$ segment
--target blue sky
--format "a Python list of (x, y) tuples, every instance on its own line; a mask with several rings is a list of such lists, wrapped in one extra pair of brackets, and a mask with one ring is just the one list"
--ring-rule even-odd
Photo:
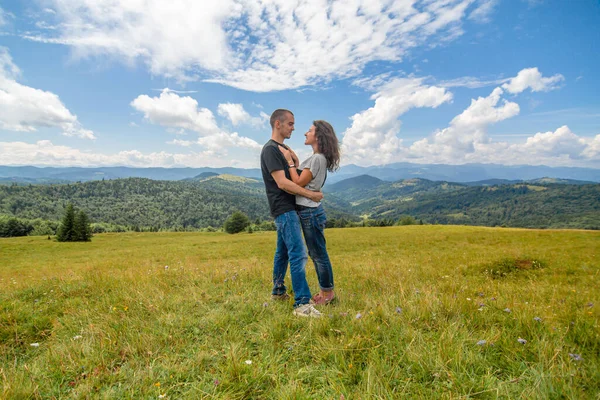
[(394, 1), (190, 0), (52, 0), (26, 1), (0, 0), (0, 165), (180, 167), (258, 167), (260, 149), (270, 136), (269, 116), (275, 108), (288, 108), (296, 114), (296, 130), (289, 142), (302, 158), (311, 154), (302, 137), (315, 118), (332, 122), (343, 146), (342, 164), (375, 165), (398, 162), (463, 164), (468, 163), (525, 164), (600, 168), (600, 9), (599, 1), (489, 0)]

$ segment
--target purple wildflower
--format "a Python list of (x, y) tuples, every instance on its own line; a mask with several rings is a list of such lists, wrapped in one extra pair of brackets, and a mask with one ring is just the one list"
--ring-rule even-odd
[(580, 354), (569, 353), (569, 355), (573, 361), (582, 361), (583, 359)]
[(396, 307), (395, 311), (397, 314), (401, 314), (402, 312), (402, 308), (400, 307)]
[(542, 322), (542, 319), (541, 318), (536, 316), (537, 317), (532, 318), (535, 320), (533, 321)]
[(362, 317), (362, 314), (361, 313), (357, 313), (356, 317), (354, 318), (359, 319), (363, 318)]

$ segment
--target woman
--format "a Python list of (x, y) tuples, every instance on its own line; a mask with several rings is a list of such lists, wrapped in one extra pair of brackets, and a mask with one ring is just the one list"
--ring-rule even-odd
[[(300, 164), (296, 170), (298, 159), (294, 152), (281, 146), (278, 147), (284, 155), (290, 167), (290, 176), (293, 182), (312, 191), (319, 191), (325, 182), (328, 170), (332, 172), (338, 169), (340, 156), (339, 143), (333, 128), (327, 121), (317, 120), (305, 134), (305, 144), (313, 147), (313, 155)], [(312, 298), (315, 304), (328, 304), (335, 298), (332, 266), (327, 252), (324, 231), (326, 220), (326, 215), (320, 202), (315, 202), (303, 196), (296, 196), (296, 204), (309, 254), (315, 266), (321, 291)]]

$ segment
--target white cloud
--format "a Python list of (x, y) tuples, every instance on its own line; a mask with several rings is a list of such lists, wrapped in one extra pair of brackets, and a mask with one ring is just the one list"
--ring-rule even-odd
[(446, 88), (459, 87), (465, 87), (471, 89), (486, 87), (491, 86), (495, 86), (506, 82), (511, 79), (504, 79), (500, 78), (494, 79), (484, 79), (473, 77), (468, 76), (440, 82), (438, 86)]
[(489, 139), (486, 132), (487, 126), (519, 114), (519, 104), (500, 99), (503, 92), (502, 88), (495, 88), (489, 96), (473, 99), (469, 107), (451, 121), (450, 126), (435, 133), (429, 138), (421, 139), (410, 146), (409, 152), (412, 157), (419, 157), (450, 159), (458, 159), (476, 151), (477, 145), (488, 143)]
[(51, 141), (43, 140), (32, 144), (23, 142), (0, 142), (0, 165), (67, 166), (89, 167), (110, 166), (151, 167), (219, 167), (234, 166), (244, 168), (256, 168), (258, 163), (258, 154), (255, 160), (242, 162), (232, 158), (224, 158), (219, 153), (215, 155), (212, 151), (192, 152), (186, 154), (162, 152), (156, 152), (145, 154), (136, 150), (121, 151), (115, 154), (102, 154), (95, 152), (84, 151), (66, 146), (54, 145)]
[(252, 117), (244, 108), (242, 104), (228, 103), (223, 103), (218, 105), (218, 114), (230, 120), (234, 127), (243, 124), (248, 124), (257, 128), (264, 127), (269, 119), (269, 116), (265, 113), (261, 111), (258, 117)]
[(178, 146), (189, 147), (191, 146), (195, 143), (192, 141), (188, 141), (184, 140), (174, 139), (174, 140), (167, 142), (167, 144), (180, 145)]
[(533, 136), (528, 138), (523, 146), (519, 146), (521, 151), (534, 157), (554, 157), (567, 156), (572, 159), (581, 158), (583, 151), (594, 153), (594, 148), (587, 148), (590, 143), (574, 134), (567, 126), (563, 126), (552, 132), (538, 133)]
[(17, 65), (14, 63), (7, 48), (0, 46), (0, 79), (9, 80), (14, 80), (18, 78), (21, 74), (21, 72)]
[(470, 14), (468, 18), (476, 22), (481, 23), (486, 23), (490, 22), (490, 17), (494, 10), (494, 8), (497, 4), (499, 0), (479, 0), (477, 4), (477, 8), (474, 9)]
[(251, 116), (244, 109), (242, 104), (225, 103), (218, 105), (218, 114), (227, 118), (231, 121), (234, 126), (236, 126), (246, 122), (250, 120)]
[(501, 86), (512, 94), (517, 94), (522, 92), (529, 88), (534, 92), (547, 91), (553, 90), (558, 88), (560, 83), (564, 80), (564, 77), (560, 74), (545, 78), (542, 76), (537, 67), (521, 70), (516, 77), (513, 78), (508, 82)]
[(57, 30), (49, 30), (28, 39), (69, 45), (76, 57), (108, 56), (130, 64), (140, 61), (147, 65), (152, 74), (176, 78), (182, 81), (199, 78), (257, 92), (279, 90), (326, 83), (332, 79), (356, 76), (371, 61), (399, 61), (412, 48), (446, 41), (462, 34), (460, 27), (473, 0), (452, 0), (419, 2), (391, 0), (365, 0), (345, 1), (309, 0), (298, 2), (283, 0), (258, 1), (254, 0), (172, 0), (122, 1), (117, 4), (112, 0), (46, 0), (56, 14), (46, 14)]
[(32, 132), (42, 127), (60, 128), (64, 136), (74, 136), (87, 139), (95, 139), (93, 132), (83, 128), (74, 115), (65, 107), (56, 94), (20, 84), (16, 80), (21, 74), (20, 70), (13, 62), (11, 57), (6, 48), (0, 47), (0, 129), (21, 132)]
[[(517, 94), (527, 89), (534, 91), (551, 90), (563, 77), (558, 75), (545, 79), (536, 68), (521, 70), (516, 77), (504, 80), (508, 84), (495, 88), (488, 96), (473, 99), (468, 107), (452, 119), (448, 127), (438, 130), (429, 137), (405, 146), (399, 136), (401, 123), (398, 118), (412, 107), (435, 107), (451, 99), (452, 95), (443, 88), (425, 86), (422, 79), (397, 79), (381, 86), (382, 79), (374, 79), (376, 86), (380, 86), (380, 91), (371, 97), (376, 101), (374, 106), (352, 117), (353, 123), (343, 138), (343, 164), (356, 163), (368, 165), (405, 161), (424, 163), (446, 163), (451, 164), (474, 163), (531, 164), (600, 167), (600, 134), (594, 138), (579, 137), (564, 125), (553, 132), (537, 133), (520, 143), (495, 142), (488, 135), (488, 127), (520, 114), (520, 106), (516, 103), (502, 98), (509, 93)], [(365, 86), (361, 80), (354, 84)]]
[[(206, 148), (210, 155), (227, 155), (229, 147), (236, 147), (254, 150), (261, 149), (260, 145), (255, 141), (246, 137), (239, 136), (237, 132), (229, 133), (219, 127), (211, 110), (199, 107), (198, 102), (191, 97), (187, 96), (182, 97), (168, 89), (164, 89), (158, 98), (145, 95), (140, 95), (131, 102), (131, 106), (144, 114), (144, 118), (154, 124), (163, 126), (177, 133), (185, 133), (185, 130), (197, 132), (200, 136), (196, 143)], [(219, 111), (231, 115), (222, 110), (233, 111), (235, 118), (240, 116), (234, 112), (239, 112), (240, 108), (219, 105)], [(174, 140), (169, 144), (188, 146), (193, 142), (188, 141)], [(254, 119), (247, 114), (250, 123)], [(241, 111), (246, 114), (242, 106)]]
[(191, 97), (187, 96), (182, 97), (168, 89), (164, 89), (161, 93), (159, 97), (152, 97), (145, 95), (140, 95), (131, 102), (131, 106), (144, 114), (144, 118), (152, 123), (171, 128), (179, 128), (194, 131), (204, 136), (218, 133), (220, 130), (215, 120), (213, 113), (207, 108), (199, 108), (196, 100)]
[[(504, 91), (500, 88), (495, 88), (490, 95), (484, 98), (480, 97), (476, 100), (471, 100), (471, 105), (462, 113), (454, 118), (451, 122), (451, 126), (458, 128), (469, 129), (478, 129), (514, 116), (519, 114), (520, 109), (518, 104), (500, 99)], [(498, 107), (500, 101), (502, 105)]]
[(212, 153), (216, 154), (219, 152), (223, 152), (223, 154), (228, 154), (222, 150), (231, 147), (238, 147), (247, 148), (255, 150), (259, 150), (263, 147), (255, 141), (246, 137), (239, 136), (237, 132), (230, 134), (222, 132), (206, 137), (202, 137), (198, 139), (198, 144), (199, 144), (209, 149)]
[(428, 107), (435, 108), (452, 99), (452, 94), (442, 88), (423, 85), (422, 79), (410, 78), (393, 80), (381, 87), (379, 92), (371, 96), (375, 101), (375, 105), (367, 110), (356, 114), (352, 118), (352, 126), (345, 131), (342, 146), (342, 150), (346, 157), (345, 162), (357, 162), (362, 161), (370, 164), (391, 162), (400, 154), (402, 141), (397, 135), (400, 130), (400, 122), (398, 118), (410, 109), (418, 107)]
[(1, 7), (0, 8), (0, 27), (1, 27), (7, 23), (6, 18), (6, 17), (5, 13)]

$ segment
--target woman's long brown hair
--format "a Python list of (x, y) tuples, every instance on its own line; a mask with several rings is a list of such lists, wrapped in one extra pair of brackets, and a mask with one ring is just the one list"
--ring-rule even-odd
[(339, 167), (340, 155), (339, 142), (332, 126), (327, 122), (323, 120), (317, 120), (312, 122), (315, 128), (315, 131), (319, 152), (324, 155), (327, 161), (327, 169), (331, 172), (336, 171)]

